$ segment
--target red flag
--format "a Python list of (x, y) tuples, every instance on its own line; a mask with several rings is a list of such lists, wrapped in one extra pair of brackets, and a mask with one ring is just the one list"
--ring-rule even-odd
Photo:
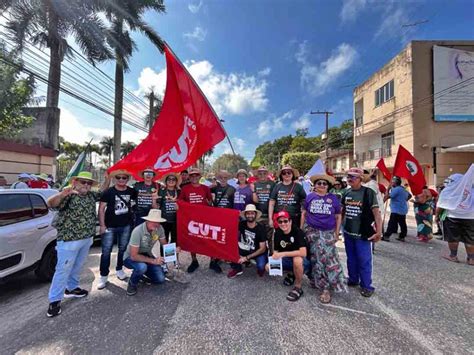
[(234, 262), (239, 262), (238, 235), (239, 211), (231, 209), (202, 206), (193, 205), (183, 201), (178, 201), (179, 208), (177, 214), (177, 223), (178, 245), (184, 250), (195, 253)]
[(385, 179), (390, 182), (392, 178), (391, 174), (387, 167), (386, 166), (383, 158), (381, 158), (378, 162), (376, 166), (382, 173)]
[(150, 133), (134, 150), (112, 167), (108, 169), (109, 173), (114, 170), (123, 169), (128, 171), (138, 178), (140, 171), (147, 167), (153, 167), (159, 177), (169, 172), (175, 172), (183, 170), (192, 165), (206, 152), (224, 139), (226, 134), (216, 114), (200, 89), (183, 65), (166, 45), (165, 52), (167, 67), (167, 81), (165, 94), (161, 111)]
[(407, 179), (411, 189), (412, 193), (416, 195), (421, 193), (426, 183), (422, 168), (419, 163), (412, 155), (412, 154), (401, 145), (400, 144), (393, 171), (393, 175)]

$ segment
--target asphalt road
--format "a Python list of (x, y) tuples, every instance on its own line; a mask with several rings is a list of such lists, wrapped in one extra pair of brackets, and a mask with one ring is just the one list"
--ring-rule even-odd
[[(440, 258), (447, 250), (446, 243), (435, 240), (427, 245), (418, 242), (411, 236), (415, 233), (410, 229), (408, 241), (377, 244), (374, 259), (374, 284), (377, 290), (371, 299), (364, 298), (353, 288), (348, 293), (336, 295), (331, 305), (321, 305), (314, 290), (304, 281), (304, 295), (297, 303), (290, 303), (285, 298), (289, 289), (282, 285), (280, 277), (257, 278), (255, 267), (246, 269), (244, 275), (232, 280), (208, 270), (206, 258), (201, 260), (201, 267), (192, 275), (190, 284), (171, 282), (158, 286), (142, 286), (135, 297), (125, 296), (126, 283), (118, 280), (112, 272), (109, 285), (105, 290), (97, 291), (98, 269), (100, 250), (97, 246), (92, 249), (83, 276), (83, 286), (91, 292), (87, 298), (63, 301), (63, 314), (52, 319), (46, 318), (48, 284), (38, 282), (32, 274), (20, 276), (0, 286), (0, 353), (62, 354), (129, 353), (344, 353), (350, 352), (393, 353), (474, 353), (474, 268), (465, 264), (465, 252), (463, 247), (458, 254), (463, 263), (455, 264)], [(345, 266), (345, 253), (342, 243), (338, 247)], [(185, 256), (183, 265), (190, 260)]]

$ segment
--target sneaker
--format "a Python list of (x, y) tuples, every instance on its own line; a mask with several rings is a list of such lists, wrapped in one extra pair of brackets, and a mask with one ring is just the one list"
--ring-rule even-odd
[(100, 276), (97, 288), (100, 290), (104, 289), (105, 288), (108, 281), (108, 276)]
[(132, 284), (129, 279), (127, 288), (127, 292), (126, 290), (128, 296), (132, 296), (136, 294), (137, 292), (137, 286)]
[(243, 271), (242, 270), (232, 269), (228, 272), (227, 277), (232, 279), (233, 278), (234, 278), (243, 274)]
[(209, 265), (209, 268), (213, 270), (217, 273), (222, 273), (222, 269), (219, 265), (217, 261), (211, 261)]
[(188, 266), (187, 271), (189, 273), (193, 273), (199, 266), (199, 264), (197, 260), (193, 260), (191, 264)]
[(347, 286), (352, 287), (358, 287), (359, 285), (360, 284), (355, 282), (349, 281), (347, 281)]
[(64, 297), (67, 298), (80, 298), (85, 297), (88, 295), (88, 291), (84, 289), (78, 287), (71, 291), (70, 291), (66, 289), (65, 292)]
[(139, 282), (149, 286), (152, 285), (152, 282), (150, 278), (145, 275), (142, 275), (142, 276), (139, 281)]
[(362, 288), (360, 291), (360, 294), (363, 296), (368, 298), (372, 296), (374, 292), (373, 290), (369, 290), (369, 289)]
[(60, 314), (61, 314), (61, 310), (60, 301), (56, 301), (49, 304), (48, 310), (47, 313), (47, 317), (54, 317)]
[(265, 274), (265, 270), (263, 269), (259, 270), (261, 269), (257, 269), (257, 273), (259, 277), (263, 277)]
[(126, 274), (123, 270), (122, 268), (121, 270), (117, 270), (116, 273), (117, 278), (122, 281), (126, 280), (128, 278), (128, 274)]
[(402, 242), (405, 242), (405, 237), (402, 237), (400, 236), (395, 239)]
[(381, 239), (381, 240), (386, 242), (390, 242), (390, 237), (388, 236), (383, 236)]

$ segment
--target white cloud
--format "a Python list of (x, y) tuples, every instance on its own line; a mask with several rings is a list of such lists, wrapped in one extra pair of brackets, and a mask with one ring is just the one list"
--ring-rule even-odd
[(280, 130), (284, 127), (284, 121), (293, 117), (295, 111), (291, 110), (282, 115), (283, 116), (269, 118), (265, 120), (260, 122), (257, 129), (257, 134), (259, 138), (263, 138), (270, 135), (272, 133), (276, 132)]
[(266, 76), (270, 75), (271, 71), (271, 68), (269, 67), (267, 67), (258, 72), (258, 75), (261, 76)]
[(343, 23), (354, 22), (360, 12), (365, 8), (367, 4), (371, 0), (344, 0), (340, 15), (341, 20)]
[(190, 12), (194, 14), (198, 13), (203, 4), (202, 1), (203, 0), (200, 0), (199, 3), (195, 4), (192, 3), (188, 4), (188, 8)]
[[(374, 36), (374, 39), (385, 38), (392, 38), (400, 35), (401, 25), (404, 23), (408, 22), (408, 15), (406, 10), (402, 7), (394, 8), (394, 6), (390, 6), (385, 12), (385, 16), (382, 16), (383, 20), (380, 25)], [(402, 43), (404, 40), (403, 35), (402, 37)]]
[(327, 60), (318, 64), (311, 63), (308, 59), (308, 46), (306, 41), (300, 44), (297, 53), (295, 54), (295, 58), (302, 66), (301, 68), (300, 79), (302, 87), (312, 96), (317, 96), (323, 94), (346, 70), (350, 68), (355, 61), (358, 54), (355, 48), (346, 43), (340, 44)]
[[(254, 112), (261, 112), (265, 111), (268, 105), (267, 90), (267, 81), (262, 77), (238, 73), (234, 73), (226, 74), (218, 72), (209, 61), (198, 61), (200, 62), (188, 61), (184, 63), (187, 69), (203, 91), (215, 110), (220, 115), (230, 114), (243, 115)], [(163, 96), (166, 83), (166, 70), (164, 69), (158, 73), (148, 67), (143, 69), (138, 80), (139, 89), (135, 94), (142, 95), (148, 91), (150, 87), (154, 87), (156, 92)]]
[(192, 32), (186, 33), (183, 34), (183, 37), (188, 39), (191, 40), (196, 40), (201, 42), (204, 41), (207, 35), (207, 30), (203, 29), (202, 27), (196, 26)]
[(311, 123), (310, 119), (307, 117), (304, 116), (299, 119), (300, 120), (295, 121), (292, 123), (292, 127), (295, 129), (305, 129), (310, 127)]

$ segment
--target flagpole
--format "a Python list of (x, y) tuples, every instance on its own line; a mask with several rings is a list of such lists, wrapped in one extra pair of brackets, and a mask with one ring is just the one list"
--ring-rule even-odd
[[(189, 76), (195, 85), (198, 89), (216, 117), (218, 118), (219, 117), (205, 95), (204, 94), (199, 86), (194, 79), (185, 66), (176, 54), (170, 47), (166, 41), (163, 42), (166, 47), (180, 63), (185, 71)], [(233, 155), (236, 155), (234, 148), (227, 132), (221, 122), (220, 119), (216, 119), (221, 127), (225, 133), (227, 139), (232, 151)]]

